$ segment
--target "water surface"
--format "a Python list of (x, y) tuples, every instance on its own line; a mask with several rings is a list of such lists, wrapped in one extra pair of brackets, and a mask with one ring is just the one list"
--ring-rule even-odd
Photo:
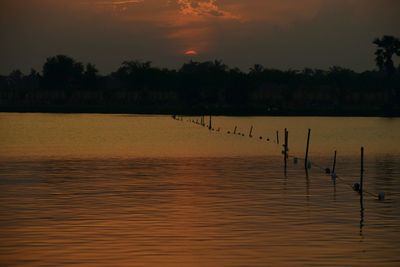
[[(0, 114), (0, 266), (57, 266), (61, 265), (102, 266), (264, 266), (268, 265), (363, 266), (398, 266), (400, 262), (400, 201), (400, 150), (399, 146), (400, 120), (376, 118), (237, 118), (215, 117), (213, 121), (214, 132), (192, 123), (173, 120), (166, 116), (88, 115), (11, 114)], [(280, 145), (276, 145), (276, 130), (282, 131), (285, 126), (289, 129), (289, 146), (291, 155), (303, 157), (307, 128), (312, 128), (310, 156), (313, 163), (322, 167), (331, 166), (333, 149), (337, 149), (339, 154), (337, 169), (342, 179), (335, 182), (314, 165), (306, 175), (301, 159), (296, 165), (291, 157), (285, 174)], [(361, 212), (359, 195), (351, 190), (350, 186), (359, 176), (359, 149), (362, 144), (366, 147), (366, 165), (365, 188), (371, 194), (366, 194)], [(245, 137), (227, 134), (236, 124)], [(382, 202), (377, 201), (374, 194), (385, 190), (386, 200)], [(250, 125), (254, 125), (253, 138), (247, 137)]]

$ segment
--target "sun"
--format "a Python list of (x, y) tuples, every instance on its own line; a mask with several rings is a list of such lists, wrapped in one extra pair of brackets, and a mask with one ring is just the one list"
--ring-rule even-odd
[(190, 56), (194, 56), (198, 55), (198, 52), (195, 50), (188, 50), (184, 52), (185, 55)]

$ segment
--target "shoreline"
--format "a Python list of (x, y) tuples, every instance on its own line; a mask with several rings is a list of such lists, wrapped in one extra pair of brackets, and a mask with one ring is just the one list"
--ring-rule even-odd
[(199, 108), (161, 108), (151, 107), (133, 108), (121, 107), (119, 108), (113, 107), (108, 108), (100, 107), (20, 107), (13, 106), (15, 107), (0, 107), (0, 113), (39, 113), (62, 114), (121, 114), (144, 115), (163, 115), (196, 116), (209, 115), (216, 116), (239, 117), (324, 117), (371, 117), (394, 118), (400, 118), (400, 111), (385, 112), (383, 111), (337, 110), (287, 110), (265, 111), (258, 109), (241, 109), (241, 110), (226, 108), (203, 109)]

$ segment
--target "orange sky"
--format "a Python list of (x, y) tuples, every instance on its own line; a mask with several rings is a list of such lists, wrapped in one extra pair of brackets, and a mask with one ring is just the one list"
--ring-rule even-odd
[(198, 60), (221, 59), (228, 63), (245, 69), (256, 62), (276, 68), (328, 67), (332, 65), (341, 65), (359, 70), (372, 68), (373, 64), (371, 39), (384, 34), (400, 35), (400, 20), (396, 11), (400, 10), (400, 1), (394, 0), (248, 0), (58, 0), (0, 0), (0, 28), (3, 40), (0, 44), (0, 55), (3, 60), (0, 64), (0, 73), (8, 72), (14, 68), (39, 68), (47, 56), (61, 53), (70, 55), (80, 60), (93, 62), (106, 72), (113, 70), (125, 59), (136, 59), (151, 60), (162, 66), (175, 67), (187, 60), (185, 53), (190, 50), (196, 51)]
[(81, 5), (88, 12), (95, 12), (112, 15), (112, 20), (119, 20), (128, 23), (146, 23), (158, 27), (163, 27), (164, 31), (165, 37), (171, 39), (176, 42), (177, 48), (177, 52), (182, 50), (182, 48), (191, 48), (199, 53), (206, 52), (213, 44), (212, 34), (217, 34), (215, 31), (215, 25), (225, 25), (244, 24), (251, 22), (267, 23), (279, 27), (286, 27), (297, 20), (308, 20), (313, 18), (317, 13), (321, 5), (320, 0), (304, 0), (299, 4), (292, 0), (268, 1), (230, 1), (202, 0), (198, 1), (184, 0), (169, 1), (151, 0), (135, 0), (115, 1), (93, 0), (79, 0), (82, 2), (74, 4)]

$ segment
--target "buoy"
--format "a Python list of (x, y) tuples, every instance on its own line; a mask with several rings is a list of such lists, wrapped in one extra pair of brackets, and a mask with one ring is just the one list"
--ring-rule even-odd
[(263, 138), (264, 137), (260, 136), (259, 139), (262, 140)]
[(385, 193), (383, 192), (379, 192), (378, 195), (378, 200), (383, 201), (385, 198)]
[(227, 134), (230, 134), (230, 131), (227, 131)]
[(360, 192), (360, 190), (361, 188), (359, 183), (354, 183), (352, 187), (354, 191), (359, 192)]
[(267, 141), (270, 141), (269, 137), (268, 139), (267, 137)]
[(330, 168), (325, 168), (325, 172), (326, 174), (330, 174), (331, 172)]

